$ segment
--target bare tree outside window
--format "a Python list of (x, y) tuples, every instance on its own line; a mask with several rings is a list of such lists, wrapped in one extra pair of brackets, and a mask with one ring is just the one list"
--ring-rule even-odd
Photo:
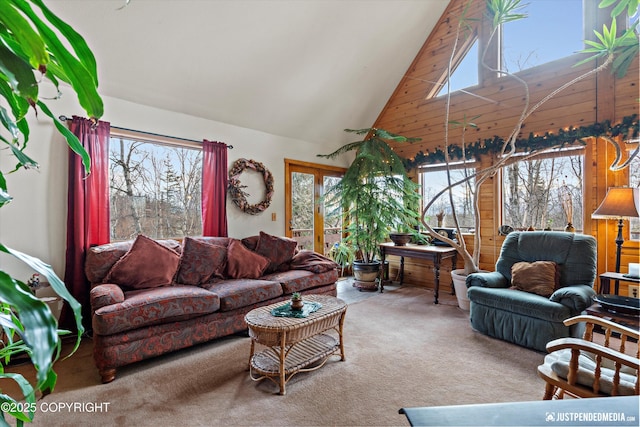
[[(475, 230), (475, 224), (473, 210), (473, 202), (474, 180), (472, 179), (463, 184), (453, 188), (453, 197), (455, 206), (455, 210), (458, 214), (458, 219), (461, 230), (468, 232)], [(434, 166), (435, 170), (429, 171), (426, 169), (420, 174), (421, 178), (422, 200), (430, 200), (443, 188), (447, 186), (447, 175), (446, 171)], [(426, 220), (428, 224), (434, 227), (438, 225), (438, 215), (442, 215), (442, 227), (454, 227), (451, 208), (447, 195), (439, 198), (438, 202), (431, 207), (427, 214)], [(474, 168), (459, 168), (451, 171), (451, 178), (452, 182), (457, 182), (476, 172)]]
[(196, 148), (171, 146), (116, 137), (111, 137), (110, 142), (109, 158), (110, 177), (111, 239), (115, 241), (130, 239), (141, 233), (153, 238), (168, 238), (189, 235), (198, 235), (202, 234), (201, 213), (201, 195), (202, 151)]
[(518, 162), (503, 168), (503, 224), (508, 225), (517, 230), (538, 229), (564, 230), (570, 221), (576, 230), (580, 232), (583, 228), (582, 218), (583, 170), (583, 154), (539, 159)]

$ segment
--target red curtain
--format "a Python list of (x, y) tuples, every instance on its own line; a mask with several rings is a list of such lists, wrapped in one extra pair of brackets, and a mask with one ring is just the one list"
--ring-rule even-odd
[(228, 168), (227, 163), (227, 145), (223, 143), (213, 141), (203, 140), (202, 196), (202, 214), (203, 236), (210, 236), (227, 237), (228, 233), (226, 212), (227, 172)]
[[(81, 157), (69, 149), (67, 236), (66, 263), (64, 281), (71, 294), (81, 303), (83, 311), (83, 324), (86, 330), (91, 330), (91, 313), (89, 301), (89, 285), (84, 272), (84, 262), (87, 249), (93, 246), (110, 242), (109, 209), (108, 147), (111, 123), (100, 121), (96, 124), (88, 119), (73, 116), (69, 129), (76, 135), (91, 158), (91, 171), (89, 175), (85, 173)], [(69, 329), (73, 328), (72, 312), (66, 306), (62, 314), (60, 323), (62, 327)]]

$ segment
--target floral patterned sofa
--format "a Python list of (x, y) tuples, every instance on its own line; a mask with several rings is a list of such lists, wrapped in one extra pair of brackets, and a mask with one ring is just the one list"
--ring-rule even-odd
[(85, 271), (92, 287), (90, 294), (94, 348), (94, 359), (103, 383), (114, 381), (118, 367), (246, 330), (244, 315), (254, 308), (290, 298), (291, 293), (336, 295), (337, 264), (321, 255), (306, 250), (298, 251), (295, 240), (274, 236), (261, 232), (259, 236), (252, 236), (241, 240), (227, 237), (185, 237), (181, 243), (176, 240), (154, 240), (142, 235), (131, 241), (112, 243), (91, 248), (87, 254)]

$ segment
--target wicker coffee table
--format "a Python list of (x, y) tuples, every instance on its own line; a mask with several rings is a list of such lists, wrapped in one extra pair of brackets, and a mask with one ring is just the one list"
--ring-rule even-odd
[[(322, 307), (317, 311), (309, 314), (307, 318), (277, 317), (271, 314), (271, 309), (287, 304), (284, 301), (252, 310), (245, 317), (251, 339), (249, 370), (251, 379), (257, 381), (267, 378), (280, 386), (280, 396), (286, 393), (285, 385), (296, 373), (316, 370), (323, 366), (332, 354), (340, 355), (342, 361), (345, 360), (343, 337), (343, 325), (347, 306), (345, 302), (335, 297), (320, 295), (304, 295), (303, 300), (321, 303)], [(255, 354), (256, 342), (266, 348)]]

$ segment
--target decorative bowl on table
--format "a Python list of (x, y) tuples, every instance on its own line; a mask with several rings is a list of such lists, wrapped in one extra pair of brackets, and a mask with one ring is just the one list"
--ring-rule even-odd
[(391, 233), (390, 232), (389, 237), (393, 243), (397, 246), (404, 246), (411, 241), (412, 237), (413, 236), (409, 233)]
[(612, 312), (636, 316), (640, 316), (640, 299), (636, 298), (621, 296), (613, 294), (599, 294), (594, 297), (594, 301), (598, 303), (606, 310)]

